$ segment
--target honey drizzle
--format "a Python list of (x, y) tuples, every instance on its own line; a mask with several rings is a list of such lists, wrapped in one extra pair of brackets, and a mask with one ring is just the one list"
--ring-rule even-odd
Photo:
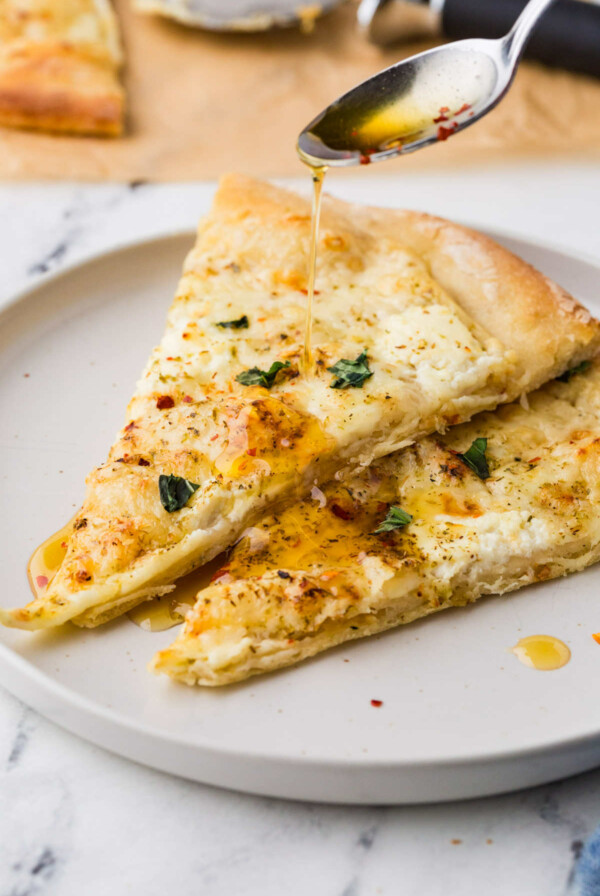
[(126, 614), (129, 620), (145, 631), (156, 632), (167, 630), (183, 622), (186, 614), (195, 603), (197, 594), (209, 584), (212, 576), (225, 562), (223, 554), (209, 563), (178, 580), (173, 591), (165, 595), (147, 600), (135, 607)]
[(311, 167), (313, 191), (309, 252), (307, 290), (308, 295), (307, 300), (305, 334), (303, 358), (303, 367), (305, 375), (310, 375), (313, 368), (312, 338), (313, 311), (316, 277), (318, 237), (322, 200), (322, 190), (324, 178), (327, 171), (326, 167)]
[[(174, 590), (168, 594), (145, 601), (127, 613), (129, 619), (144, 630), (153, 632), (165, 630), (181, 623), (186, 613), (195, 603), (197, 593), (208, 585), (212, 576), (226, 561), (222, 555), (201, 568), (178, 580)], [(42, 598), (46, 593), (61, 565), (66, 555), (68, 540), (73, 530), (74, 516), (67, 524), (39, 545), (31, 555), (27, 568), (28, 581), (34, 598)]]
[(521, 638), (511, 650), (524, 665), (539, 671), (551, 671), (561, 668), (568, 663), (571, 657), (571, 651), (565, 643), (556, 637), (548, 635), (534, 635)]
[(66, 525), (53, 534), (35, 549), (30, 558), (27, 568), (28, 581), (32, 592), (35, 598), (43, 597), (62, 563), (67, 552), (67, 544), (73, 528), (74, 516)]

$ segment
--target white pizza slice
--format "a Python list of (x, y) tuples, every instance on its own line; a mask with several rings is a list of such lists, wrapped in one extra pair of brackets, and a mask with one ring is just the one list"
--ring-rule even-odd
[(441, 436), (428, 437), (409, 448), (375, 462), (357, 475), (314, 490), (310, 498), (260, 522), (243, 537), (209, 587), (201, 591), (178, 639), (155, 657), (153, 668), (187, 684), (222, 685), (297, 662), (346, 641), (367, 636), (446, 608), (468, 604), (486, 594), (499, 594), (583, 569), (600, 559), (600, 361), (587, 372), (577, 368), (567, 382), (554, 381), (528, 397), (528, 407), (515, 403), (481, 415)]

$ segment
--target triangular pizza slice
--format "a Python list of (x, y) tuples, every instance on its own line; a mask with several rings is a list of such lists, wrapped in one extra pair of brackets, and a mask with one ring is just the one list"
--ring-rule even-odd
[(229, 176), (221, 183), (211, 213), (201, 222), (195, 247), (189, 254), (161, 344), (151, 356), (107, 461), (88, 476), (85, 503), (75, 520), (64, 562), (43, 595), (22, 609), (0, 611), (0, 622), (31, 629), (69, 621), (95, 625), (172, 586), (175, 579), (214, 557), (274, 507), (295, 501), (344, 469), (356, 468), (411, 443), (414, 439), (519, 396), (596, 352), (600, 327), (580, 305), (546, 278), (487, 238), (462, 227), (418, 213), (353, 207), (334, 200), (325, 201), (319, 245), (319, 279), (314, 324), (314, 369), (307, 374), (302, 367), (310, 211), (308, 202), (292, 193), (245, 177)]
[(124, 109), (124, 93), (118, 78), (122, 55), (117, 23), (110, 0), (4, 0), (0, 5), (0, 125), (22, 128), (104, 136), (116, 136), (122, 132)]
[(498, 594), (586, 568), (600, 558), (600, 362), (587, 372), (575, 373), (567, 382), (554, 381), (528, 397), (528, 404), (513, 403), (452, 429), (444, 436), (429, 437), (400, 452), (377, 461), (359, 474), (314, 490), (310, 498), (254, 526), (234, 549), (225, 566), (215, 576), (214, 584), (201, 591), (178, 639), (154, 658), (153, 669), (190, 684), (221, 685), (291, 664), (346, 641), (367, 636), (452, 606), (466, 605), (487, 594)]

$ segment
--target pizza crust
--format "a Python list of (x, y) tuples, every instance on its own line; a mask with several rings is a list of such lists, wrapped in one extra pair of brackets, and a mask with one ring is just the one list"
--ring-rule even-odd
[(109, 3), (90, 0), (39, 0), (26, 6), (17, 0), (7, 0), (0, 8), (0, 125), (12, 127), (102, 136), (117, 136), (122, 132), (125, 102), (123, 90), (118, 80), (121, 57), (116, 21)]

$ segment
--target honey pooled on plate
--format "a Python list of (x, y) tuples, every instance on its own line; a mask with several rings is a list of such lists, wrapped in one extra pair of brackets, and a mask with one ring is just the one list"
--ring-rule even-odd
[(532, 635), (520, 639), (511, 650), (524, 665), (540, 671), (551, 671), (561, 668), (567, 664), (571, 657), (571, 652), (568, 646), (558, 638), (548, 635)]
[(70, 520), (65, 526), (52, 535), (36, 548), (30, 558), (27, 568), (29, 584), (34, 597), (38, 598), (44, 594), (59, 568), (67, 552), (68, 539), (73, 527), (73, 520)]
[(132, 609), (126, 614), (130, 620), (145, 631), (152, 632), (164, 631), (182, 623), (188, 610), (195, 604), (198, 592), (208, 585), (213, 575), (223, 564), (224, 559), (222, 554), (211, 562), (181, 578), (175, 584), (174, 590), (167, 594), (147, 600)]

